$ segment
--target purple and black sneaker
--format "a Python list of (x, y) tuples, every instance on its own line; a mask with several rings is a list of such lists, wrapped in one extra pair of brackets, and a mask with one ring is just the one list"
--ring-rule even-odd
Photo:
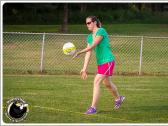
[(116, 101), (115, 100), (115, 104), (114, 109), (119, 109), (125, 98), (124, 96), (120, 96), (120, 99)]
[(89, 108), (86, 112), (85, 114), (96, 114), (97, 112), (95, 108), (91, 107), (89, 107)]

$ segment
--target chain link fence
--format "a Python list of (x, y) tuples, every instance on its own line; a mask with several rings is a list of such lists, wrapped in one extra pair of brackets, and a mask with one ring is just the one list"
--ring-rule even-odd
[[(72, 56), (67, 56), (63, 53), (62, 48), (64, 43), (69, 42), (73, 42), (78, 50), (85, 48), (87, 44), (86, 42), (87, 34), (66, 34), (44, 33), (23, 33), (7, 32), (3, 32), (3, 74), (21, 74), (28, 73), (30, 74), (35, 73), (58, 74), (78, 74), (83, 66), (84, 57), (85, 55), (83, 54), (76, 58), (72, 60)], [(110, 40), (112, 46), (112, 50), (116, 58), (116, 65), (114, 74), (125, 75), (168, 75), (168, 37), (158, 37), (136, 36), (113, 36), (109, 35), (111, 42)], [(94, 55), (93, 55), (88, 68), (88, 72), (93, 75), (96, 71), (96, 60)]]

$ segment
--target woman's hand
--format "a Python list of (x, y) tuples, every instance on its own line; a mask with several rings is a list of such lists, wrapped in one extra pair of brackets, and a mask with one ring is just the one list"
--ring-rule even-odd
[(72, 60), (73, 59), (75, 58), (82, 53), (79, 52), (76, 52), (73, 56)]
[(80, 72), (81, 78), (82, 79), (87, 79), (87, 71), (82, 69)]

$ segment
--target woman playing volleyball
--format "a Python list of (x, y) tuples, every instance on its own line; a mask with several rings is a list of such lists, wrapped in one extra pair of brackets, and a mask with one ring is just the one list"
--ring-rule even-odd
[(113, 72), (115, 64), (115, 59), (113, 54), (112, 53), (109, 40), (108, 35), (105, 29), (101, 27), (101, 24), (97, 17), (93, 16), (90, 16), (86, 18), (86, 24), (89, 31), (91, 31), (91, 35), (90, 33), (87, 38), (87, 43), (88, 43), (86, 48), (76, 53), (73, 57), (74, 58), (83, 53), (86, 53), (83, 67), (80, 73), (82, 79), (86, 79), (87, 77), (87, 69), (89, 61), (91, 56), (92, 50), (94, 50), (96, 55), (97, 65), (97, 73), (94, 79), (93, 88), (93, 97), (91, 106), (90, 106), (86, 112), (86, 114), (94, 114), (98, 111), (96, 111), (96, 106), (100, 93), (100, 84), (103, 80), (103, 82), (108, 89), (109, 89), (113, 96), (115, 100), (115, 104), (114, 109), (119, 109), (121, 105), (125, 98), (124, 96), (120, 96), (118, 92), (117, 87), (113, 84), (111, 80), (111, 76), (113, 75)]

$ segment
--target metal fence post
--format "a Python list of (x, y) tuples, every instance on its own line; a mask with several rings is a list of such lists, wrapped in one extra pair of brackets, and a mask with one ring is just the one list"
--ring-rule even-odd
[(41, 49), (41, 60), (40, 71), (43, 72), (43, 68), (44, 58), (44, 50), (45, 38), (45, 33), (43, 33), (42, 48)]
[(140, 53), (140, 62), (139, 71), (139, 75), (141, 75), (142, 63), (142, 58), (143, 46), (143, 37), (144, 39), (143, 35), (141, 38), (141, 42)]

